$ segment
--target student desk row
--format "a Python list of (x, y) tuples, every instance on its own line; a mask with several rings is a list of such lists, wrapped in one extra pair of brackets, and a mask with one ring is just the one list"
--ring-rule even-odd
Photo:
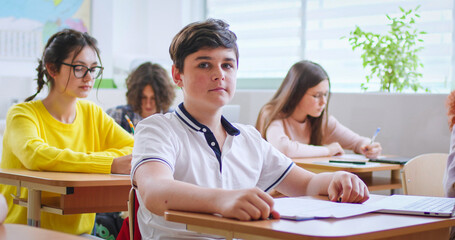
[[(300, 221), (294, 221), (275, 219), (271, 220), (251, 221), (242, 221), (220, 217), (215, 215), (175, 211), (166, 211), (165, 216), (166, 220), (186, 224), (188, 230), (201, 233), (218, 235), (226, 237), (228, 239), (238, 238), (243, 239), (265, 239), (270, 240), (274, 239), (293, 240), (321, 240), (326, 239), (335, 240), (358, 240), (377, 239), (400, 240), (404, 239), (421, 240), (425, 240), (429, 239), (436, 240), (445, 240), (449, 239), (450, 226), (455, 226), (455, 218), (443, 218), (405, 215), (378, 213), (370, 213), (357, 216), (340, 219), (323, 219)], [(328, 199), (326, 196), (316, 196), (308, 198)], [(380, 195), (371, 195), (371, 199), (385, 197)]]
[[(24, 187), (28, 189), (28, 199), (21, 198), (19, 191), (13, 203), (28, 207), (28, 224), (34, 226), (39, 226), (40, 218), (40, 211), (44, 211), (59, 214), (70, 214), (100, 212), (104, 212), (127, 211), (127, 204), (128, 194), (131, 187), (129, 176), (125, 175), (79, 173), (47, 172), (25, 170), (21, 169), (0, 169), (0, 183), (20, 187)], [(325, 157), (321, 158), (295, 158), (293, 160), (297, 165), (314, 172), (322, 172), (343, 170), (357, 174), (365, 181), (370, 191), (383, 190), (391, 190), (401, 188), (401, 182), (399, 176), (399, 172), (402, 166), (394, 164), (378, 164), (371, 167), (344, 166), (325, 164), (317, 164), (317, 162), (327, 162), (335, 157)], [(383, 171), (386, 170), (391, 170), (391, 178), (372, 177), (373, 171)], [(49, 192), (58, 194), (58, 197), (48, 198), (41, 199), (41, 191)]]
[(55, 239), (62, 240), (86, 240), (88, 239), (80, 236), (73, 235), (55, 231), (39, 228), (37, 228), (25, 225), (17, 224), (0, 224), (0, 240), (20, 240), (24, 239), (43, 240), (51, 240)]
[[(398, 164), (376, 163), (369, 165), (341, 164), (330, 164), (328, 160), (335, 159), (341, 160), (340, 157), (332, 156), (334, 157), (323, 157), (301, 158), (293, 158), (292, 160), (299, 166), (307, 170), (317, 173), (323, 172), (344, 171), (353, 173), (359, 176), (366, 184), (370, 191), (389, 190), (393, 193), (393, 190), (402, 188), (402, 185), (400, 175), (400, 170), (404, 167)], [(390, 171), (390, 177), (385, 177), (373, 176), (373, 173), (378, 171)], [(342, 160), (348, 160), (350, 159), (344, 158)]]
[[(34, 226), (40, 226), (40, 212), (44, 211), (57, 214), (70, 214), (108, 212), (126, 211), (128, 196), (131, 184), (129, 175), (100, 174), (80, 173), (46, 172), (17, 169), (0, 169), (0, 183), (28, 189), (28, 199), (21, 198), (19, 190), (14, 199), (14, 203), (27, 207), (28, 224)], [(41, 191), (59, 194), (55, 197), (47, 198), (41, 198)]]

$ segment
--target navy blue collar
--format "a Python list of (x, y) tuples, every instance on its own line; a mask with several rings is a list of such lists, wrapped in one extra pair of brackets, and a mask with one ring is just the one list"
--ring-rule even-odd
[[(208, 127), (200, 123), (189, 114), (184, 107), (183, 101), (175, 111), (175, 114), (188, 126), (195, 131), (204, 132), (205, 129), (208, 129)], [(232, 125), (229, 121), (222, 116), (221, 119), (221, 123), (223, 127), (229, 135), (234, 136), (236, 136), (240, 134), (240, 130), (239, 130)]]

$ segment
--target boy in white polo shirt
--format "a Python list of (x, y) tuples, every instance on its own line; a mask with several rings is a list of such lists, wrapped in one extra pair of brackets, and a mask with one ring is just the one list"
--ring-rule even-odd
[(329, 199), (334, 201), (341, 197), (343, 202), (363, 202), (368, 199), (369, 193), (365, 184), (355, 175), (345, 172), (326, 173), (314, 174), (299, 167), (261, 138), (259, 132), (251, 126), (229, 123), (222, 115), (221, 108), (231, 100), (235, 92), (238, 61), (238, 51), (235, 34), (228, 29), (228, 25), (220, 20), (211, 19), (186, 26), (174, 37), (170, 47), (170, 54), (173, 61), (172, 71), (173, 81), (183, 90), (184, 100), (174, 112), (163, 115), (154, 115), (140, 122), (136, 129), (132, 166), (132, 180), (138, 191), (140, 206), (138, 213), (138, 221), (142, 237), (146, 239), (212, 238), (214, 237), (186, 231), (185, 225), (165, 221), (162, 216), (167, 209), (220, 214), (225, 217), (247, 220), (267, 219), (270, 215), (278, 218), (280, 214), (273, 210), (273, 200), (267, 191), (275, 189), (288, 196), (311, 195), (328, 195)]

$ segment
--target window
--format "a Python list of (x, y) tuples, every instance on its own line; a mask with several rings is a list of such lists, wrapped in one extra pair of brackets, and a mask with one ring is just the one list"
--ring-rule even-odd
[(429, 33), (423, 36), (425, 49), (420, 54), (424, 67), (421, 71), (423, 75), (421, 81), (423, 85), (430, 88), (432, 92), (448, 92), (455, 83), (451, 74), (453, 63), (452, 45), (454, 41), (452, 37), (453, 27), (453, 1), (445, 0), (371, 0), (367, 1), (359, 0), (284, 0), (280, 1), (266, 0), (259, 1), (253, 0), (245, 1), (239, 0), (231, 1), (207, 0), (207, 17), (224, 19), (231, 25), (231, 29), (237, 34), (240, 53), (240, 63), (238, 75), (238, 84), (240, 88), (277, 88), (292, 64), (302, 59), (308, 59), (321, 64), (327, 71), (331, 79), (333, 91), (360, 92), (360, 83), (365, 81), (366, 72), (362, 67), (361, 54), (360, 50), (352, 51), (347, 39), (339, 39), (343, 36), (348, 36), (350, 31), (354, 29), (355, 25), (359, 25), (363, 30), (382, 33), (388, 30), (386, 14), (394, 16), (400, 13), (399, 6), (408, 9), (421, 5), (419, 12), (421, 18), (417, 19), (417, 29)]
[(235, 32), (238, 38), (238, 44), (240, 55), (238, 76), (239, 80), (237, 84), (239, 87), (254, 88), (259, 88), (256, 86), (263, 86), (267, 88), (274, 88), (280, 85), (282, 79), (291, 65), (301, 59), (302, 53), (301, 41), (302, 29), (301, 14), (302, 4), (301, 0), (287, 0), (283, 1), (265, 0), (252, 0), (248, 1), (240, 0), (227, 1), (211, 0), (207, 0), (207, 9), (208, 17), (218, 18), (226, 21), (231, 25), (230, 29)]

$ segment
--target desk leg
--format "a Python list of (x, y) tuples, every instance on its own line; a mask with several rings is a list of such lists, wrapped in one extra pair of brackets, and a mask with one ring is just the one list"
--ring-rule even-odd
[(29, 226), (40, 227), (40, 221), (41, 201), (41, 191), (39, 190), (32, 189), (28, 189), (28, 195), (27, 218), (27, 222)]
[[(400, 175), (400, 170), (391, 170), (391, 179), (393, 183), (394, 181), (395, 180), (399, 180), (401, 178)], [(391, 195), (395, 194), (395, 189), (391, 189), (390, 191)]]

